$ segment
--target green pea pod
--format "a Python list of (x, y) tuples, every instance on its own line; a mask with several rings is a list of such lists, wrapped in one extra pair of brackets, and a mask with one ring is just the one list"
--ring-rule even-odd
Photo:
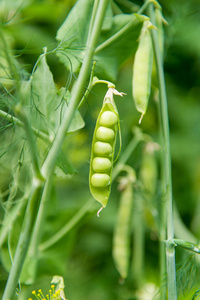
[(140, 179), (142, 186), (143, 191), (147, 194), (152, 197), (155, 195), (157, 183), (157, 163), (155, 155), (155, 151), (159, 150), (159, 145), (153, 142), (149, 142), (145, 145), (144, 149), (141, 163), (140, 174)]
[(146, 112), (149, 98), (150, 94), (151, 82), (152, 67), (153, 57), (153, 51), (150, 30), (150, 28), (155, 28), (150, 21), (146, 20), (143, 25), (139, 39), (139, 43), (138, 48), (136, 52), (133, 67), (133, 74), (132, 87), (133, 97), (135, 104), (137, 110), (142, 113), (140, 121), (141, 123), (142, 118)]
[(95, 199), (101, 203), (103, 209), (107, 204), (111, 189), (112, 174), (114, 154), (116, 139), (117, 132), (119, 128), (119, 117), (118, 112), (113, 99), (113, 94), (123, 96), (123, 93), (119, 93), (113, 88), (109, 88), (104, 99), (102, 108), (100, 112), (97, 120), (93, 137), (91, 157), (90, 164), (89, 185), (91, 193)]
[(133, 191), (132, 182), (130, 181), (129, 180), (122, 192), (119, 207), (116, 226), (115, 228), (113, 240), (113, 258), (117, 269), (120, 274), (123, 280), (127, 277), (130, 258), (130, 234), (131, 216), (133, 200)]

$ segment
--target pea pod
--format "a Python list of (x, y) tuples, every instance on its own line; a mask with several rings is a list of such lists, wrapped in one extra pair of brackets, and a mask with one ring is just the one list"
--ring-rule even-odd
[(113, 163), (117, 132), (119, 128), (119, 117), (118, 112), (113, 99), (113, 94), (123, 96), (123, 93), (120, 93), (113, 88), (109, 88), (104, 99), (102, 108), (97, 119), (93, 137), (91, 157), (90, 164), (89, 185), (91, 193), (95, 199), (101, 203), (103, 208), (107, 205), (107, 203), (110, 193), (111, 189), (112, 175)]
[(139, 44), (135, 56), (133, 68), (132, 93), (136, 108), (142, 114), (139, 122), (141, 122), (143, 116), (146, 112), (150, 93), (151, 83), (152, 66), (153, 58), (153, 51), (150, 32), (150, 28), (155, 28), (150, 21), (146, 20), (143, 25), (139, 39)]
[(119, 207), (118, 212), (117, 221), (114, 232), (113, 241), (113, 258), (117, 269), (123, 280), (127, 277), (130, 258), (130, 250), (131, 246), (130, 241), (130, 236), (131, 218), (132, 214), (133, 196), (133, 183), (135, 180), (135, 175), (134, 170), (131, 170), (132, 175), (121, 179), (121, 185), (123, 188), (121, 195)]
[(148, 194), (151, 197), (155, 196), (156, 189), (157, 185), (157, 164), (155, 154), (155, 152), (159, 150), (159, 146), (157, 143), (153, 142), (149, 142), (145, 145), (144, 149), (141, 163), (140, 174), (141, 187), (144, 193)]

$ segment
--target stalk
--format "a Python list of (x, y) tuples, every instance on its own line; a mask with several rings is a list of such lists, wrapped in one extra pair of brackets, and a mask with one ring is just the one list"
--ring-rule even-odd
[(91, 35), (93, 27), (93, 26), (95, 19), (99, 3), (99, 0), (94, 0), (94, 2), (92, 14), (90, 22), (89, 30), (88, 33), (87, 42), (86, 44), (88, 45)]
[(22, 228), (19, 239), (14, 258), (10, 273), (8, 279), (4, 292), (2, 300), (9, 300), (13, 299), (13, 295), (14, 295), (17, 284), (19, 280), (20, 275), (26, 255), (28, 248), (32, 232), (32, 231), (37, 213), (39, 202), (41, 195), (43, 187), (43, 182), (36, 179), (34, 180), (32, 192), (30, 196), (24, 219)]
[(77, 80), (74, 86), (73, 86), (71, 94), (72, 94), (69, 105), (68, 110), (62, 122), (54, 141), (52, 148), (51, 148), (47, 157), (42, 167), (42, 173), (44, 177), (52, 171), (54, 167), (58, 153), (59, 153), (67, 131), (75, 113), (75, 111), (82, 96), (82, 92), (84, 88), (84, 86), (89, 74), (90, 66), (93, 57), (100, 32), (106, 10), (109, 0), (100, 0), (96, 16), (93, 27), (93, 30), (91, 34), (91, 37), (87, 45), (87, 51)]
[[(163, 139), (163, 158), (165, 185), (165, 191), (167, 223), (167, 240), (166, 245), (167, 267), (168, 289), (168, 300), (177, 300), (176, 280), (175, 257), (175, 251), (174, 244), (170, 242), (174, 237), (174, 224), (173, 220), (172, 199), (172, 185), (171, 164), (170, 141), (169, 127), (168, 118), (168, 113), (167, 98), (165, 86), (164, 69), (163, 71), (162, 56), (159, 47), (158, 36), (156, 30), (152, 30), (152, 39), (155, 57), (156, 65), (157, 67), (160, 96), (160, 114), (161, 126)], [(153, 6), (151, 5), (149, 8), (149, 12), (152, 23), (155, 24), (155, 18)]]
[(50, 195), (52, 188), (52, 174), (50, 174), (47, 179), (45, 183), (45, 184), (41, 198), (36, 220), (33, 231), (27, 256), (27, 260), (25, 261), (25, 265), (28, 264), (28, 265), (31, 263), (33, 271), (32, 274), (33, 279), (35, 279), (36, 271), (37, 271), (38, 251), (38, 246), (41, 240), (42, 235), (43, 231), (47, 208), (49, 204)]
[(144, 257), (145, 237), (145, 230), (143, 217), (142, 212), (142, 203), (143, 199), (141, 199), (140, 195), (136, 194), (135, 197), (134, 209), (133, 220), (134, 227), (133, 228), (133, 252), (132, 267), (132, 271), (134, 283), (139, 288), (144, 281)]

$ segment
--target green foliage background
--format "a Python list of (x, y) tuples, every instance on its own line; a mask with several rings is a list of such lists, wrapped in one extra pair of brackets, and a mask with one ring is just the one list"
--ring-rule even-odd
[[(139, 296), (140, 290), (145, 291), (149, 288), (159, 286), (158, 239), (157, 217), (155, 215), (155, 204), (159, 203), (159, 180), (157, 184), (157, 192), (154, 204), (143, 205), (143, 216), (145, 227), (145, 247), (143, 279), (138, 288), (130, 270), (128, 278), (122, 285), (112, 257), (112, 240), (120, 194), (117, 188), (117, 181), (114, 180), (110, 200), (98, 219), (95, 212), (100, 208), (92, 199), (90, 208), (80, 221), (60, 240), (51, 247), (39, 253), (39, 269), (33, 286), (22, 284), (19, 299), (28, 299), (33, 289), (43, 288), (44, 293), (48, 292), (51, 280), (54, 275), (64, 276), (66, 299), (108, 300), (121, 299), (152, 299), (154, 292), (147, 292), (148, 296)], [(173, 186), (174, 201), (184, 223), (198, 241), (200, 237), (200, 129), (199, 123), (200, 111), (200, 22), (200, 1), (159, 1), (163, 8), (163, 14), (168, 23), (165, 27), (165, 42), (164, 63), (168, 101), (171, 143)], [(88, 184), (90, 154), (93, 131), (106, 89), (104, 85), (96, 85), (80, 111), (86, 126), (80, 125), (80, 118), (73, 126), (82, 128), (69, 135), (63, 146), (61, 157), (56, 169), (57, 179), (53, 182), (54, 186), (50, 201), (46, 208), (46, 218), (43, 242), (52, 236), (70, 220), (79, 209), (85, 205), (91, 197)], [(9, 20), (9, 24), (4, 33), (9, 45), (16, 57), (16, 62), (23, 66), (24, 80), (32, 70), (39, 55), (43, 53), (43, 48), (47, 46), (49, 51), (57, 46), (55, 35), (75, 2), (70, 0), (12, 1), (1, 0), (0, 5), (0, 15), (2, 24)], [(30, 183), (27, 173), (30, 162), (27, 149), (23, 146), (25, 142), (23, 130), (8, 125), (6, 121), (1, 118), (0, 147), (0, 177), (1, 195), (0, 220), (3, 220), (5, 205), (9, 195), (15, 201), (16, 185), (18, 200)], [(116, 100), (121, 122), (122, 138), (122, 153), (132, 138), (134, 126), (138, 126), (139, 115), (135, 109), (131, 91), (133, 55), (124, 61), (123, 47), (133, 47), (128, 45), (117, 44), (112, 53), (107, 49), (96, 54), (97, 64), (97, 74), (100, 79), (114, 80), (117, 90), (127, 93), (127, 96)], [(183, 249), (176, 252), (178, 269), (177, 276), (180, 299), (189, 299), (199, 287), (199, 259), (188, 258), (188, 254)], [(8, 251), (8, 243), (11, 250), (15, 248), (18, 236), (24, 208), (22, 205), (7, 242), (3, 244), (1, 252), (0, 277), (0, 298), (3, 291), (11, 262)], [(49, 54), (47, 60), (55, 82), (51, 95), (46, 94), (47, 101), (52, 94), (56, 94), (58, 105), (63, 86), (67, 83), (70, 74), (57, 56)], [(153, 91), (147, 113), (140, 126), (143, 132), (152, 136), (155, 142), (159, 142), (157, 107)], [(128, 162), (138, 173), (141, 165), (143, 143), (136, 148)], [(85, 44), (86, 37), (82, 32), (79, 47), (75, 49), (78, 58), (75, 62), (73, 82), (83, 54), (82, 44)], [(1, 82), (9, 87), (7, 78), (4, 54), (1, 53), (0, 62), (1, 66), (0, 73)], [(114, 59), (108, 66), (103, 60), (106, 55), (111, 57), (115, 55), (123, 63), (118, 73)], [(175, 235), (186, 240), (185, 234), (175, 221)], [(22, 282), (31, 277), (32, 269), (30, 264), (22, 277)], [(119, 30), (124, 21), (117, 19), (115, 31)], [(23, 171), (19, 177), (17, 171), (21, 159)], [(40, 159), (44, 154), (44, 146), (40, 144), (41, 148)], [(48, 126), (37, 120), (40, 128)], [(73, 47), (73, 43), (70, 39), (65, 42)], [(1, 96), (1, 109), (5, 105)], [(127, 12), (123, 5), (119, 4), (120, 8)], [(61, 57), (65, 64), (70, 61)], [(72, 36), (69, 30), (66, 38)], [(104, 27), (109, 28), (109, 21)], [(107, 20), (113, 16), (108, 14)], [(137, 5), (143, 5), (138, 0)], [(41, 93), (35, 90), (35, 95)], [(65, 174), (66, 169), (70, 175)], [(163, 279), (163, 285), (167, 284)]]

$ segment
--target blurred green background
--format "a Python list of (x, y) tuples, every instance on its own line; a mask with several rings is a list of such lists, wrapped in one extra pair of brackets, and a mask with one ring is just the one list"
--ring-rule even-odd
[[(143, 206), (143, 218), (145, 226), (144, 264), (143, 281), (137, 286), (132, 275), (131, 266), (128, 278), (122, 284), (119, 274), (115, 268), (112, 256), (112, 240), (120, 194), (115, 180), (112, 186), (112, 191), (107, 207), (101, 213), (99, 218), (95, 215), (100, 206), (93, 200), (89, 210), (73, 229), (58, 242), (40, 254), (39, 261), (39, 268), (36, 280), (33, 286), (23, 284), (19, 300), (28, 299), (31, 295), (31, 291), (41, 288), (47, 294), (53, 275), (59, 275), (64, 277), (66, 298), (70, 300), (82, 299), (111, 300), (153, 299), (156, 288), (160, 289), (159, 278), (159, 247), (156, 216), (154, 219), (155, 205)], [(164, 63), (168, 101), (172, 163), (173, 194), (175, 203), (183, 222), (198, 241), (200, 237), (200, 129), (199, 121), (200, 111), (200, 0), (182, 1), (159, 1), (163, 8), (163, 15), (168, 23), (165, 27), (165, 40)], [(44, 241), (52, 236), (73, 217), (76, 212), (91, 198), (88, 185), (90, 152), (94, 127), (106, 90), (106, 86), (98, 85), (93, 90), (80, 112), (85, 122), (85, 127), (69, 136), (63, 148), (69, 160), (77, 171), (74, 175), (55, 179), (51, 202), (47, 210), (47, 220), (45, 224)], [(64, 0), (24, 1), (0, 0), (0, 13), (1, 23), (11, 20), (6, 30), (7, 39), (25, 73), (30, 73), (38, 57), (43, 51), (43, 47), (54, 48), (56, 44), (55, 37), (57, 31), (76, 1)], [(115, 83), (117, 90), (128, 94), (122, 99), (115, 98), (120, 116), (122, 135), (122, 153), (132, 138), (134, 128), (138, 125), (139, 115), (136, 111), (132, 97), (132, 67), (134, 57), (130, 57), (121, 67)], [(179, 299), (189, 299), (199, 287), (198, 281), (199, 277), (199, 264), (195, 257), (189, 257), (185, 250), (176, 250)], [(143, 132), (149, 134), (155, 142), (159, 142), (159, 129), (155, 94), (152, 92), (147, 114), (144, 118), (140, 127)], [(47, 60), (58, 88), (65, 85), (69, 74), (55, 55), (48, 55)], [(143, 143), (140, 143), (127, 163), (139, 173), (141, 164)], [(0, 268), (0, 298), (3, 291), (8, 274), (4, 267), (6, 257), (2, 254)], [(1, 182), (11, 174), (2, 168), (0, 175)], [(184, 238), (184, 232), (178, 226), (174, 233), (179, 237)], [(155, 203), (159, 202), (160, 192), (158, 179)], [(3, 220), (3, 196), (1, 198), (0, 216)], [(119, 4), (120, 8), (125, 12), (129, 12), (123, 5)], [(0, 133), (1, 138), (5, 138), (5, 130)], [(2, 79), (5, 75), (1, 68), (0, 73)], [(134, 1), (138, 6), (143, 4), (139, 1)], [(18, 238), (11, 233), (12, 240)], [(20, 222), (20, 217), (15, 222)], [(163, 279), (163, 285), (167, 284)]]

